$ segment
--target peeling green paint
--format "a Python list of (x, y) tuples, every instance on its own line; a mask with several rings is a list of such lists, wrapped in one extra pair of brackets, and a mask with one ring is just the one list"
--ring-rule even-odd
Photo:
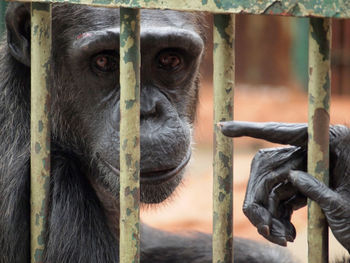
[(130, 154), (126, 153), (125, 156), (125, 161), (128, 168), (130, 168), (132, 163), (133, 158), (131, 157), (133, 157), (132, 154)]
[[(120, 245), (119, 249), (120, 253), (120, 262), (127, 263), (140, 261), (140, 232), (139, 228), (140, 176), (139, 170), (140, 150), (140, 141), (139, 137), (140, 131), (140, 10), (128, 8), (120, 8), (120, 15), (121, 23), (120, 42), (120, 86), (121, 90), (120, 101), (120, 112), (121, 116), (120, 127), (120, 135), (122, 144), (120, 150)], [(135, 2), (126, 1), (131, 4)]]
[(295, 6), (291, 9), (290, 13), (294, 15), (295, 16), (297, 16), (302, 17), (303, 15), (303, 13), (299, 5), (293, 5)]
[(44, 238), (43, 233), (39, 236), (38, 237), (38, 241), (37, 239), (38, 243), (38, 244), (43, 245), (44, 245)]
[(330, 82), (330, 74), (327, 74), (325, 77), (325, 81), (323, 86), (322, 87), (325, 92), (323, 102), (323, 106), (328, 112), (330, 108), (330, 95), (331, 97), (330, 90), (331, 85)]
[(42, 120), (39, 120), (38, 125), (38, 131), (41, 132), (42, 132), (44, 127), (43, 128), (43, 124)]
[[(113, 4), (113, 0), (92, 0), (92, 4), (98, 4), (105, 5), (109, 5)], [(76, 0), (78, 1), (80, 0)]]
[(324, 61), (329, 59), (329, 55), (330, 49), (329, 44), (326, 38), (327, 36), (327, 32), (324, 30), (326, 30), (323, 26), (323, 20), (321, 19), (311, 19), (310, 22), (313, 29), (311, 32), (311, 37), (318, 43), (319, 53), (323, 55), (323, 59)]
[(42, 262), (43, 254), (43, 249), (36, 249), (34, 255), (34, 262)]
[[(232, 222), (233, 210), (233, 182), (232, 157), (233, 149), (232, 140), (222, 135), (217, 126), (214, 125), (214, 158), (213, 197), (213, 262), (217, 263), (222, 262), (233, 262), (233, 251), (232, 247), (233, 239), (233, 226)], [(234, 15), (214, 15), (214, 60), (214, 124), (223, 121), (232, 120), (233, 116), (233, 98), (234, 76), (234, 25), (235, 19)], [(223, 6), (229, 1), (221, 1)]]
[[(309, 86), (309, 94), (308, 139), (308, 172), (326, 184), (329, 182), (329, 113), (330, 89), (330, 57), (331, 35), (331, 22), (329, 19), (311, 18), (309, 29), (309, 69)], [(314, 201), (308, 200), (308, 263), (324, 263), (328, 262), (328, 228), (325, 217), (320, 207)]]
[(35, 143), (35, 153), (38, 154), (40, 153), (41, 148), (40, 143), (36, 142)]
[(43, 261), (42, 256), (44, 248), (44, 242), (46, 219), (45, 209), (47, 205), (47, 201), (49, 188), (50, 164), (50, 90), (51, 43), (51, 4), (39, 3), (31, 3), (31, 18), (32, 22), (31, 31), (31, 124), (31, 187), (30, 193), (31, 215), (31, 263), (38, 263)]
[(226, 32), (227, 29), (229, 25), (230, 21), (229, 22), (226, 18), (225, 20), (225, 16), (216, 16), (214, 20), (214, 25), (219, 33), (221, 38), (223, 39), (228, 43), (230, 43), (229, 45), (233, 45), (231, 44), (230, 39), (230, 37), (233, 37), (228, 33), (230, 32)]
[[(84, 4), (97, 6), (120, 7), (156, 9), (170, 9), (184, 11), (205, 11), (215, 13), (232, 13), (237, 14), (241, 13), (250, 14), (262, 14), (287, 16), (308, 17), (350, 18), (350, 1), (338, 0), (328, 1), (330, 0), (266, 0), (262, 1), (250, 0), (198, 0), (194, 1), (182, 0), (100, 0), (36, 0), (39, 2), (50, 2)], [(19, 0), (25, 2), (29, 2), (29, 0)]]
[(272, 14), (276, 13), (281, 12), (282, 9), (283, 11), (283, 6), (281, 2), (280, 1), (276, 1), (271, 4), (271, 5), (266, 8), (265, 7), (264, 13), (267, 14)]
[(315, 172), (319, 174), (322, 173), (327, 169), (329, 168), (327, 167), (326, 167), (323, 161), (324, 160), (317, 162), (315, 169)]
[(42, 159), (42, 166), (44, 170), (49, 171), (50, 165), (50, 160), (46, 159), (48, 158), (43, 158), (45, 159)]
[(134, 100), (127, 100), (126, 102), (125, 100), (126, 106), (127, 110), (128, 109), (132, 108), (134, 104), (136, 101)]

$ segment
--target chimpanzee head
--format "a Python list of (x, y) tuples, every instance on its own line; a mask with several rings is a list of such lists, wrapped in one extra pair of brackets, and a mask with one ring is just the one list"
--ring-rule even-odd
[[(74, 155), (79, 161), (81, 167), (89, 177), (94, 179), (118, 197), (119, 187), (119, 125), (120, 121), (119, 44), (120, 24), (119, 9), (107, 8), (98, 8), (76, 5), (58, 4), (53, 6), (53, 25), (52, 106), (52, 145), (60, 151), (66, 152), (68, 157)], [(141, 10), (141, 108), (140, 116), (141, 172), (141, 201), (147, 203), (159, 203), (170, 195), (180, 182), (186, 165), (191, 157), (191, 131), (195, 113), (198, 90), (199, 65), (203, 54), (205, 34), (203, 19), (197, 14), (172, 11)], [(30, 67), (30, 12), (28, 4), (11, 4), (7, 13), (8, 41), (11, 54), (18, 62)]]

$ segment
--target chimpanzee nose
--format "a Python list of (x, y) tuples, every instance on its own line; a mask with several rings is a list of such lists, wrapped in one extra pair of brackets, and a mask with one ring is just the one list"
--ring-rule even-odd
[(160, 109), (160, 100), (159, 96), (156, 92), (155, 93), (153, 88), (148, 87), (144, 87), (141, 89), (141, 93), (140, 100), (141, 100), (140, 105), (140, 114), (141, 118), (146, 118), (155, 117), (159, 115)]
[(154, 117), (157, 115), (157, 103), (158, 99), (157, 98), (149, 97), (143, 97), (145, 98), (141, 99), (141, 105), (140, 112), (141, 118)]

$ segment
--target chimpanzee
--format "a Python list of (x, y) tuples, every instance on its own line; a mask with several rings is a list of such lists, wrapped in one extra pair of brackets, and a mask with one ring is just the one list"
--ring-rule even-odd
[[(44, 262), (57, 263), (105, 263), (118, 262), (119, 224), (119, 117), (119, 9), (95, 8), (81, 5), (55, 4), (53, 8), (53, 50), (51, 103), (52, 157), (49, 202), (47, 210), (48, 220), (45, 242)], [(199, 80), (198, 68), (203, 54), (205, 39), (205, 22), (200, 14), (171, 11), (141, 10), (141, 53), (142, 57), (141, 82), (141, 202), (146, 203), (159, 203), (166, 199), (178, 186), (191, 155), (191, 131), (196, 109)], [(30, 13), (28, 4), (10, 3), (6, 14), (7, 42), (2, 44), (0, 54), (0, 248), (0, 263), (29, 263), (29, 233), (30, 85)], [(211, 262), (211, 235), (196, 233), (183, 236), (167, 233), (141, 225), (141, 262)], [(235, 239), (235, 262), (292, 262), (286, 251), (242, 239)]]
[(330, 126), (330, 178), (329, 187), (305, 172), (307, 155), (307, 143), (308, 137), (306, 124), (266, 123), (258, 123), (234, 121), (220, 124), (223, 133), (228, 136), (235, 137), (248, 136), (267, 140), (276, 143), (294, 145), (286, 148), (261, 149), (255, 156), (252, 162), (251, 173), (243, 208), (245, 214), (257, 228), (259, 233), (270, 241), (280, 245), (286, 245), (287, 241), (293, 241), (296, 235), (294, 227), (291, 222), (291, 216), (293, 211), (306, 205), (307, 197), (317, 202), (324, 212), (328, 223), (335, 237), (350, 252), (350, 157), (349, 153), (350, 145), (350, 129), (342, 125)]

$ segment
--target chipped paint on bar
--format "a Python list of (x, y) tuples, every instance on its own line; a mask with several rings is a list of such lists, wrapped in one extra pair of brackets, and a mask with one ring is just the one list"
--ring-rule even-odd
[(121, 91), (120, 100), (120, 112), (121, 116), (120, 127), (120, 250), (120, 263), (140, 263), (139, 201), (140, 203), (140, 102), (140, 9), (121, 8), (120, 13), (121, 24), (120, 43), (120, 87)]
[(235, 15), (219, 14), (221, 15), (214, 15), (214, 59), (213, 57), (214, 65), (214, 133), (214, 165), (213, 169), (214, 173), (213, 184), (213, 262), (217, 263), (226, 262), (233, 262), (233, 251), (232, 247), (233, 239), (233, 159), (233, 146), (232, 139), (224, 136), (219, 130), (216, 123), (233, 119), (233, 103), (234, 81), (235, 68), (234, 61), (234, 43), (235, 21)]
[[(308, 142), (308, 172), (328, 185), (329, 181), (329, 125), (330, 119), (329, 115), (330, 101), (330, 57), (331, 35), (331, 22), (329, 19), (311, 18), (309, 32), (309, 103), (308, 126), (309, 139)], [(309, 263), (324, 263), (328, 262), (328, 228), (325, 216), (317, 203), (309, 200), (308, 205), (308, 257)]]
[(41, 3), (32, 3), (31, 8), (31, 188), (30, 193), (31, 215), (31, 263), (39, 263), (43, 262), (44, 241), (46, 221), (46, 207), (48, 199), (50, 168), (50, 77), (51, 41), (51, 4)]
[[(350, 18), (350, 1), (338, 0), (268, 0), (264, 1), (248, 0), (191, 0), (192, 1), (186, 0), (36, 0), (39, 2), (48, 2), (84, 4), (97, 6), (116, 7), (146, 8), (157, 9), (169, 9), (185, 11), (205, 11), (215, 13), (234, 13), (278, 15), (286, 16), (309, 17), (307, 16), (342, 18)], [(19, 1), (30, 2), (29, 0), (21, 0)]]

